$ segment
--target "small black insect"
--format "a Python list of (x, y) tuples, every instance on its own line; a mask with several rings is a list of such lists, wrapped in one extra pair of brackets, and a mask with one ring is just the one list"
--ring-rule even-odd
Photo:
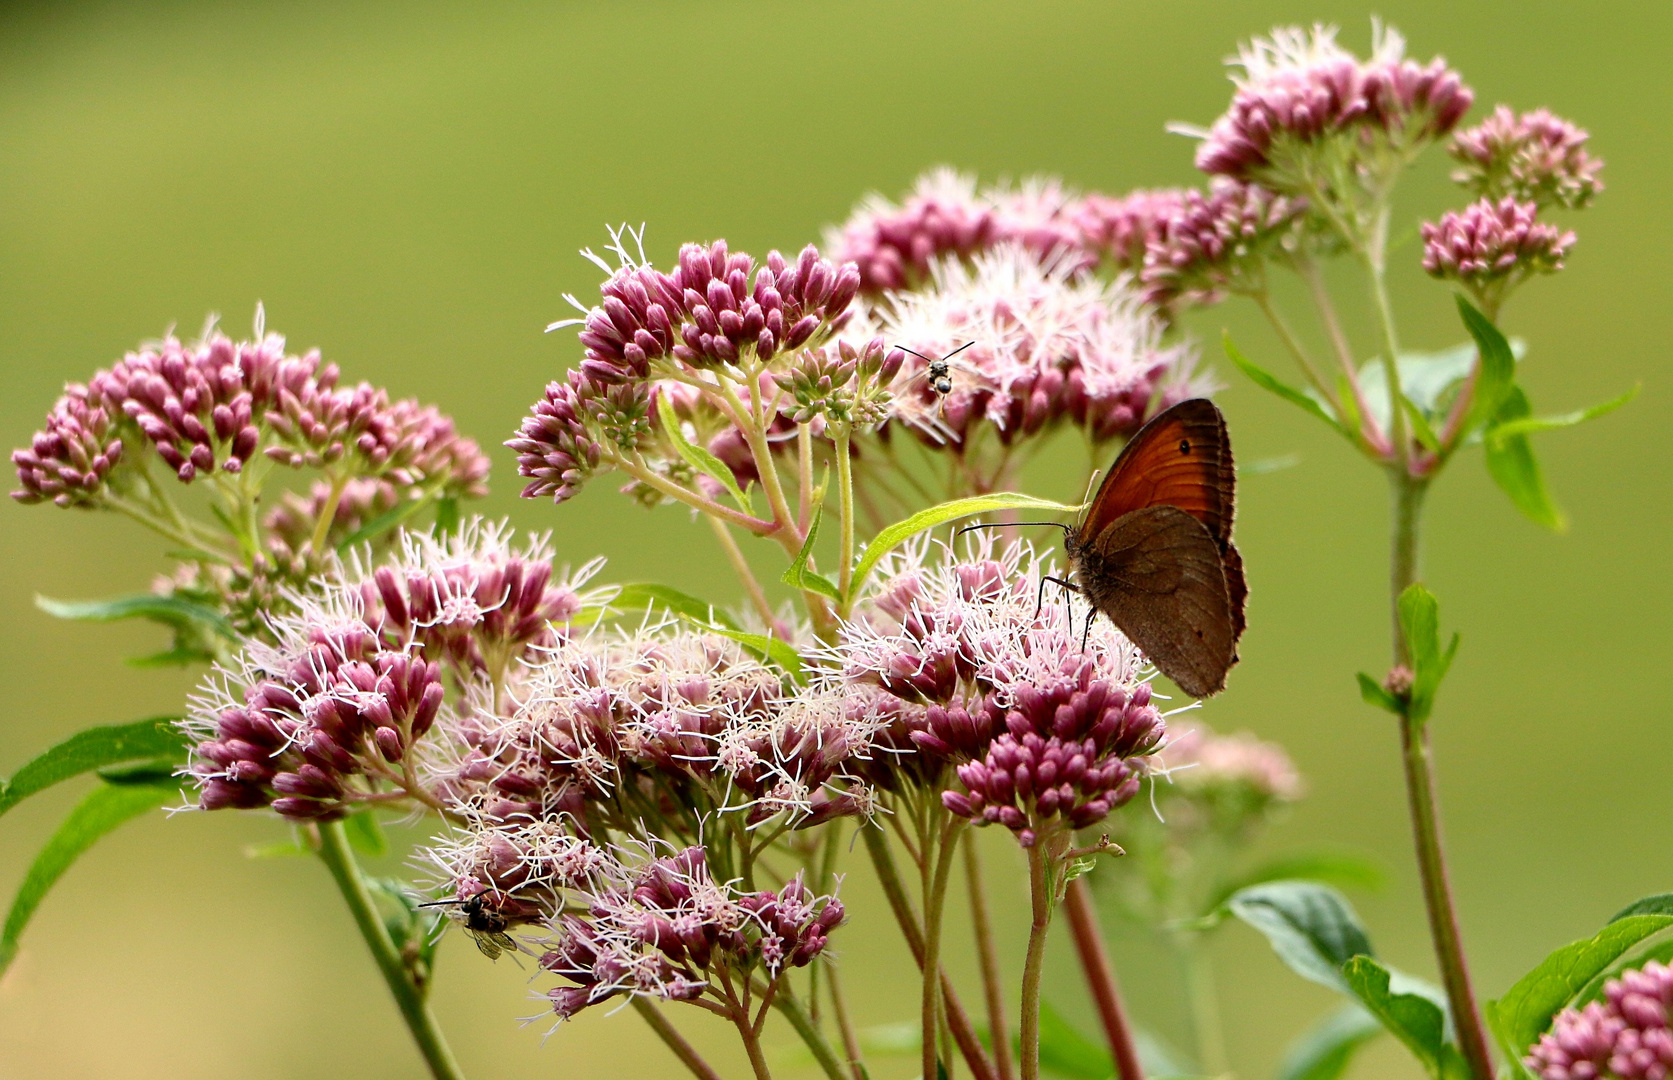
[(928, 366), (925, 375), (927, 383), (936, 394), (944, 396), (952, 391), (951, 368), (949, 362), (953, 356), (972, 346), (975, 342), (969, 342), (941, 358), (931, 358), (908, 348), (900, 347), (904, 351), (925, 360)]
[(421, 907), (454, 907), (465, 929), (480, 952), (491, 960), (496, 960), (505, 952), (518, 952), (518, 944), (508, 935), (509, 922), (503, 914), (487, 906), (487, 892), (482, 892), (463, 900), (443, 900), (417, 905)]

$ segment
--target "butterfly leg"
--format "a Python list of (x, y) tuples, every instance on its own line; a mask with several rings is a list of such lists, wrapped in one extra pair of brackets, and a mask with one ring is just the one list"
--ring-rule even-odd
[(1082, 648), (1083, 654), (1086, 650), (1088, 645), (1091, 626), (1097, 614), (1097, 608), (1091, 608), (1088, 613), (1083, 632), (1083, 639)]
[(1043, 574), (1037, 596), (1037, 604), (1034, 619), (1038, 618), (1043, 607), (1043, 595), (1047, 583), (1056, 583), (1065, 589), (1066, 595), (1080, 592), (1079, 587), (1070, 581), (1060, 578)]

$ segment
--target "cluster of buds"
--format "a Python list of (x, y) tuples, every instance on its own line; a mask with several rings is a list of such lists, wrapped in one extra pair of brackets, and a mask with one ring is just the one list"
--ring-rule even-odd
[(1444, 214), (1438, 223), (1426, 223), (1421, 227), (1424, 242), (1423, 267), (1433, 277), (1460, 282), (1474, 295), (1479, 306), (1490, 314), (1496, 312), (1508, 293), (1532, 275), (1553, 273), (1563, 268), (1564, 260), (1575, 239), (1575, 233), (1538, 221), (1536, 204), (1507, 197), (1496, 203), (1485, 198), (1462, 210)]
[(887, 349), (881, 336), (857, 346), (844, 339), (819, 349), (803, 350), (785, 371), (773, 373), (772, 379), (790, 398), (781, 408), (798, 425), (825, 420), (863, 429), (879, 425), (888, 418), (893, 399), (889, 389), (899, 374), (907, 354), (898, 349)]
[[(333, 488), (329, 481), (317, 479), (305, 495), (291, 491), (283, 492), (279, 502), (262, 520), (272, 562), (282, 567), (305, 562), (318, 519), (331, 507)], [(347, 481), (338, 495), (326, 537), (326, 549), (332, 550), (372, 521), (393, 510), (403, 500), (403, 492), (396, 484), (386, 478), (358, 477)]]
[(457, 830), (423, 853), (440, 872), (444, 888), (461, 905), (470, 901), (495, 915), (508, 928), (552, 919), (563, 909), (567, 897), (593, 887), (611, 868), (612, 860), (606, 851), (571, 832), (561, 819), (548, 819)]
[(1162, 311), (1173, 311), (1183, 304), (1212, 304), (1231, 291), (1259, 291), (1264, 285), (1264, 268), (1267, 258), (1280, 258), (1297, 246), (1306, 202), (1279, 196), (1257, 185), (1217, 177), (1209, 192), (1185, 191), (1171, 210), (1158, 216), (1151, 225), (1141, 275), (1145, 299)]
[(1557, 1015), (1550, 1031), (1532, 1047), (1523, 1064), (1543, 1080), (1665, 1080), (1673, 1071), (1673, 968), (1654, 960), (1605, 982), (1603, 1000), (1590, 1002), (1581, 1008), (1566, 1008)]
[(772, 983), (789, 970), (809, 964), (826, 948), (829, 933), (845, 919), (843, 904), (833, 896), (815, 896), (798, 874), (777, 891), (746, 892), (713, 879), (704, 848), (695, 846), (633, 866), (614, 860), (576, 907), (552, 921), (550, 948), (541, 956), (540, 967), (568, 983), (547, 993), (560, 1020), (619, 994), (667, 1000), (695, 1000), (709, 993), (724, 1000), (726, 991), (710, 982), (715, 973), (746, 979), (759, 971)]
[(1036, 607), (1041, 575), (1051, 573), (1025, 545), (1013, 544), (996, 555), (990, 544), (979, 543), (962, 559), (946, 548), (938, 562), (928, 562), (929, 545), (915, 542), (888, 557), (878, 587), (830, 651), (835, 681), (897, 731), (896, 783), (947, 785), (950, 764), (962, 788), (941, 791), (947, 809), (980, 825), (998, 823), (1014, 831), (1025, 846), (1033, 845), (1044, 831), (1091, 826), (1134, 795), (1147, 769), (1145, 758), (1160, 747), (1166, 727), (1139, 672), (1140, 659), (1131, 642), (1103, 622), (1086, 634), (1060, 606)]
[(13, 453), (22, 488), (13, 496), (26, 503), (50, 499), (62, 505), (97, 505), (105, 485), (120, 483), (112, 468), (150, 448), (184, 484), (213, 473), (241, 474), (258, 455), (289, 466), (319, 468), (344, 462), (353, 476), (383, 476), (403, 486), (433, 488), (454, 496), (481, 496), (489, 463), (475, 443), (458, 435), (447, 416), (413, 401), (391, 401), (386, 391), (366, 384), (342, 388), (335, 365), (322, 366), (317, 350), (301, 357), (286, 354), (282, 336), (261, 332), (259, 313), (256, 340), (237, 344), (211, 327), (200, 341), (186, 345), (172, 336), (128, 354), (110, 369), (98, 371), (86, 385), (71, 384), (28, 449)]
[(942, 357), (969, 343), (949, 368), (951, 391), (938, 393), (921, 357), (903, 365), (895, 390), (894, 416), (928, 442), (962, 448), (985, 422), (1006, 446), (1066, 423), (1080, 427), (1096, 442), (1133, 434), (1156, 402), (1186, 396), (1193, 354), (1186, 347), (1162, 345), (1162, 325), (1125, 282), (1104, 282), (1063, 265), (1045, 265), (1024, 249), (1008, 244), (975, 257), (970, 263), (951, 261), (935, 264), (926, 289), (895, 295), (861, 332), (881, 332), (887, 341), (926, 357)]
[(1235, 62), (1242, 69), (1230, 107), (1202, 136), (1195, 163), (1204, 172), (1262, 184), (1284, 193), (1305, 194), (1336, 160), (1347, 164), (1346, 174), (1373, 180), (1423, 145), (1445, 136), (1457, 125), (1474, 100), (1471, 92), (1441, 58), (1422, 66), (1404, 56), (1404, 40), (1392, 30), (1376, 25), (1371, 59), (1362, 61), (1335, 43), (1336, 28), (1315, 25), (1310, 32), (1297, 27), (1281, 28), (1242, 47)]
[(277, 645), (251, 644), (231, 669), (218, 669), (196, 696), (183, 728), (195, 743), (187, 772), (199, 785), (198, 805), (204, 809), (271, 807), (283, 816), (296, 821), (337, 819), (377, 789), (380, 780), (398, 780), (409, 749), (438, 719), (446, 696), (439, 665), (425, 660), (415, 646), (390, 644), (367, 622), (351, 590), (336, 590), (325, 598), (303, 604), (298, 614), (275, 622)]
[(1508, 107), (1500, 104), (1486, 120), (1456, 134), (1448, 150), (1461, 165), (1452, 178), (1481, 197), (1495, 200), (1509, 197), (1521, 202), (1531, 201), (1542, 207), (1584, 208), (1604, 187), (1599, 175), (1604, 163), (1587, 153), (1588, 132), (1542, 108), (1518, 115)]
[(1180, 209), (1184, 196), (1183, 189), (1139, 189), (1119, 198), (1091, 192), (1084, 198), (1076, 212), (1075, 219), (1085, 247), (1097, 253), (1104, 262), (1118, 270), (1136, 274), (1143, 268), (1148, 248), (1162, 223)]

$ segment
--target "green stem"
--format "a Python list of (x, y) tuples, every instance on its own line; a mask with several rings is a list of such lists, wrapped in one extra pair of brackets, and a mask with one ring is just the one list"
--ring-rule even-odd
[(730, 533), (726, 522), (711, 516), (708, 520), (730, 564), (744, 586), (751, 602), (767, 627), (777, 632), (781, 630), (763, 590), (737, 543)]
[(838, 615), (847, 616), (854, 558), (855, 541), (853, 476), (850, 455), (850, 431), (847, 424), (841, 424), (836, 427), (835, 448), (839, 490), (840, 526), (839, 569), (838, 592), (843, 597)]
[(941, 1018), (940, 979), (940, 944), (945, 898), (962, 819), (949, 816), (936, 839), (932, 834), (938, 824), (932, 816), (925, 834), (925, 856), (923, 866), (923, 893), (925, 917), (921, 1001), (923, 1076), (930, 1077), (938, 1074), (937, 1036)]
[(233, 561), (227, 554), (209, 549), (200, 541), (120, 497), (107, 494), (103, 500), (103, 505), (129, 517), (195, 554), (220, 563), (229, 563)]
[[(1003, 984), (987, 901), (976, 832), (968, 830), (963, 839), (967, 885), (988, 1017), (989, 1031), (995, 1033), (1008, 1033), (1009, 1027), (1005, 1012)], [(1009, 1037), (995, 1037), (990, 1040), (999, 1080), (1013, 1080), (1015, 1075)]]
[(1389, 396), (1391, 441), (1394, 459), (1403, 470), (1407, 467), (1410, 447), (1406, 432), (1406, 419), (1402, 403), (1403, 391), (1400, 380), (1397, 361), (1399, 350), (1394, 318), (1385, 282), (1385, 258), (1389, 213), (1386, 202), (1376, 215), (1370, 242), (1365, 251), (1365, 259), (1383, 339), (1383, 363)]
[(1175, 938), (1176, 948), (1180, 955), (1188, 996), (1199, 1067), (1204, 1074), (1217, 1077), (1228, 1071), (1223, 1029), (1216, 990), (1212, 959), (1202, 945), (1201, 937), (1193, 932), (1185, 932)]
[(613, 454), (611, 463), (629, 475), (662, 493), (699, 511), (736, 525), (758, 535), (772, 535), (776, 530), (774, 523), (762, 520), (733, 509), (683, 487), (628, 458)]
[(863, 1056), (857, 1033), (851, 1022), (837, 966), (833, 964), (827, 968), (827, 988), (836, 1022), (853, 1076), (853, 1080), (867, 1080), (867, 1073), (863, 1063)]
[(1131, 1030), (1098, 925), (1090, 890), (1083, 876), (1069, 882), (1066, 889), (1065, 903), (1075, 944), (1109, 1044), (1119, 1080), (1143, 1080), (1143, 1073)]
[(424, 998), (415, 986), (376, 909), (348, 843), (343, 823), (336, 821), (319, 824), (319, 854), (330, 871), (400, 1010), (416, 1045), (436, 1080), (462, 1080), (463, 1075)]
[[(1401, 721), (1403, 761), (1415, 845), (1433, 942), (1461, 1051), (1476, 1080), (1490, 1080), (1495, 1075), (1466, 960), (1444, 852), (1432, 757), (1426, 724), (1403, 714)], [(1417, 580), (1421, 510), (1427, 483), (1399, 469), (1392, 474), (1394, 489), (1394, 522), (1391, 558), (1391, 593), (1396, 609), (1394, 623), (1394, 654), (1396, 663), (1410, 665), (1410, 650), (1396, 612), (1400, 593)]]
[(1052, 899), (1043, 844), (1038, 841), (1027, 849), (1032, 917), (1022, 981), (1020, 1025), (1020, 1080), (1039, 1080), (1040, 1027), (1040, 994), (1046, 946), (1052, 911)]
[(696, 1051), (654, 1004), (642, 997), (635, 996), (631, 999), (633, 1007), (657, 1035), (698, 1080), (721, 1080), (720, 1076)]
[(829, 1044), (796, 996), (788, 992), (787, 988), (778, 994), (772, 1005), (789, 1023), (812, 1053), (829, 1080), (850, 1080)]
[(311, 538), (312, 549), (316, 555), (324, 553), (327, 538), (349, 478), (349, 473), (345, 469), (342, 473), (332, 478), (329, 494), (317, 520)]
[(1282, 342), (1315, 390), (1327, 403), (1331, 403), (1333, 412), (1340, 414), (1340, 408), (1336, 404), (1336, 399), (1317, 372), (1301, 344), (1264, 291), (1249, 294), (1271, 324)]

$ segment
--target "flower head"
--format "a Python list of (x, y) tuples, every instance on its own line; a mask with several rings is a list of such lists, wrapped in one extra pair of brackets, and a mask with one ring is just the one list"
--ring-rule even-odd
[(1146, 301), (1169, 312), (1183, 304), (1217, 302), (1226, 292), (1261, 287), (1264, 259), (1285, 254), (1296, 246), (1305, 203), (1274, 194), (1258, 185), (1217, 178), (1208, 193), (1186, 191), (1172, 210), (1157, 218), (1150, 232), (1141, 277)]
[(1458, 281), (1471, 291), (1486, 311), (1496, 311), (1509, 291), (1534, 274), (1550, 274), (1562, 269), (1567, 253), (1575, 241), (1575, 234), (1537, 220), (1537, 204), (1506, 197), (1496, 203), (1485, 198), (1462, 210), (1445, 213), (1438, 223), (1426, 223), (1421, 227), (1424, 242), (1423, 267), (1433, 277)]
[(383, 477), (403, 487), (431, 489), (452, 498), (484, 495), (488, 461), (474, 442), (459, 436), (449, 418), (413, 400), (392, 401), (386, 391), (366, 383), (340, 387), (336, 365), (323, 365), (317, 350), (300, 357), (286, 354), (284, 337), (265, 332), (259, 308), (254, 340), (236, 343), (209, 324), (201, 340), (188, 344), (170, 336), (129, 353), (82, 385), (70, 384), (30, 448), (13, 453), (23, 487), (15, 496), (26, 503), (51, 498), (64, 506), (100, 503), (106, 486), (123, 484), (118, 466), (142, 467), (145, 451), (152, 451), (183, 484), (213, 472), (239, 474), (259, 455), (294, 468), (336, 467), (358, 477)]
[(881, 332), (887, 342), (925, 356), (940, 357), (970, 343), (951, 370), (952, 391), (939, 395), (929, 383), (923, 359), (909, 357), (895, 388), (895, 415), (929, 441), (964, 445), (978, 423), (990, 424), (1005, 444), (1064, 423), (1078, 425), (1099, 441), (1135, 432), (1160, 392), (1189, 373), (1190, 350), (1161, 345), (1162, 328), (1125, 282), (1101, 282), (1060, 264), (1045, 265), (1019, 246), (1005, 245), (976, 257), (970, 264), (948, 261), (935, 265), (928, 289), (895, 295), (864, 332)]
[(1673, 1072), (1673, 1031), (1668, 1020), (1673, 1011), (1673, 968), (1654, 960), (1605, 982), (1602, 1000), (1562, 1010), (1556, 1017), (1549, 1032), (1541, 1036), (1524, 1060), (1527, 1067), (1545, 1080), (1663, 1080)]
[(1108, 264), (1120, 270), (1136, 273), (1142, 268), (1148, 246), (1163, 221), (1181, 206), (1185, 194), (1183, 190), (1170, 188), (1150, 190), (1139, 189), (1119, 198), (1095, 193), (1088, 194), (1077, 209), (1075, 219), (1083, 247), (1099, 253)]
[(827, 234), (827, 246), (838, 260), (855, 262), (860, 272), (863, 288), (872, 293), (900, 289), (925, 279), (932, 264), (948, 256), (970, 257), (994, 243), (996, 208), (977, 194), (975, 177), (944, 167), (924, 173), (899, 205), (875, 193), (860, 204), (844, 226)]
[(1453, 179), (1485, 198), (1498, 200), (1509, 196), (1520, 202), (1532, 201), (1541, 207), (1555, 205), (1576, 210), (1587, 205), (1604, 186), (1599, 176), (1604, 163), (1587, 152), (1588, 132), (1543, 108), (1518, 115), (1508, 107), (1500, 104), (1486, 120), (1456, 134), (1448, 150), (1462, 166), (1452, 174)]
[(1417, 148), (1448, 133), (1473, 103), (1473, 94), (1440, 57), (1423, 66), (1405, 57), (1405, 40), (1393, 30), (1374, 23), (1372, 57), (1363, 61), (1337, 44), (1335, 26), (1282, 27), (1241, 47), (1237, 58), (1229, 62), (1242, 70), (1231, 77), (1236, 87), (1230, 107), (1203, 136), (1195, 161), (1202, 172), (1260, 183), (1284, 194), (1306, 194), (1320, 178), (1341, 171), (1360, 179), (1377, 180)]

